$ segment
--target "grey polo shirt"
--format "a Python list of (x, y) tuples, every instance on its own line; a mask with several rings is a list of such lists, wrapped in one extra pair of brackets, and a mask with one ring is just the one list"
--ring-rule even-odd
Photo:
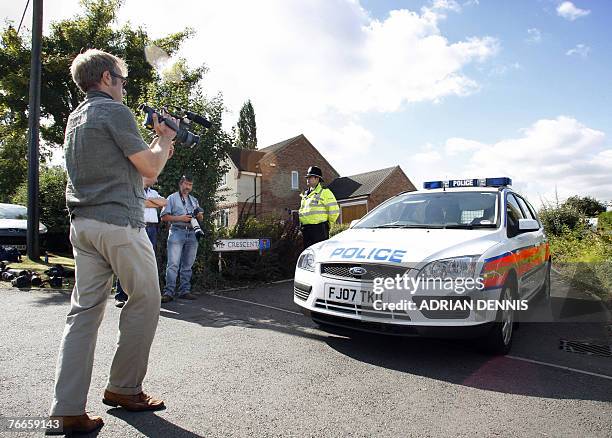
[(144, 227), (144, 194), (142, 177), (128, 158), (131, 155), (149, 149), (139, 132), (135, 118), (129, 108), (123, 104), (114, 100), (106, 93), (95, 91), (87, 93), (87, 97), (69, 116), (65, 135), (64, 148), (68, 178), (66, 193), (67, 206), (71, 214), (77, 217), (85, 217), (120, 226)]
[[(199, 206), (198, 200), (194, 196), (190, 195), (183, 199), (178, 191), (168, 196), (166, 206), (162, 210), (160, 216), (168, 215), (177, 216), (189, 214), (193, 214), (194, 209)], [(190, 227), (189, 223), (177, 221), (173, 221), (169, 223)]]

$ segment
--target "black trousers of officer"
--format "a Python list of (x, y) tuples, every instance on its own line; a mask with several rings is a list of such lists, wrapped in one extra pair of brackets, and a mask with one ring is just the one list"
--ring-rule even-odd
[(303, 237), (304, 245), (304, 249), (314, 244), (329, 239), (329, 227), (328, 222), (324, 222), (317, 224), (310, 224), (302, 225), (301, 229)]

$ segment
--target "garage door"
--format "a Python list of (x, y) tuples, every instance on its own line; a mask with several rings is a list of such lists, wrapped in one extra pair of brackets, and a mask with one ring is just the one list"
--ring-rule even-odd
[(359, 219), (364, 216), (367, 212), (367, 204), (360, 204), (358, 205), (353, 205), (349, 206), (341, 207), (342, 213), (342, 223), (350, 223), (352, 220)]

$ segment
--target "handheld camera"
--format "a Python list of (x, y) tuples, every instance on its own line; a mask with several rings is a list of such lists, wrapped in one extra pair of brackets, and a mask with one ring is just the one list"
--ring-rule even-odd
[(203, 212), (203, 209), (199, 207), (196, 207), (191, 215), (191, 219), (190, 223), (193, 228), (196, 238), (199, 240), (204, 237), (204, 233), (201, 228), (196, 217), (197, 215), (198, 214)]
[(184, 110), (176, 106), (168, 106), (175, 109), (176, 113), (171, 113), (165, 106), (163, 109), (166, 113), (175, 118), (179, 119), (179, 124), (178, 126), (172, 121), (167, 118), (163, 117), (161, 113), (152, 107), (142, 104), (139, 108), (146, 114), (144, 125), (147, 129), (153, 130), (153, 114), (157, 114), (159, 123), (165, 122), (167, 126), (176, 132), (175, 145), (180, 146), (185, 146), (191, 148), (200, 143), (200, 137), (189, 130), (191, 127), (191, 122), (194, 122), (206, 128), (210, 128), (211, 122), (199, 114)]

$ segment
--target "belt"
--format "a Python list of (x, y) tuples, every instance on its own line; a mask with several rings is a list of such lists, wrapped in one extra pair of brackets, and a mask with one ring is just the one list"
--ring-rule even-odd
[(315, 224), (301, 224), (302, 229), (303, 228), (308, 227), (319, 227), (324, 225), (327, 224), (327, 221), (326, 221)]
[(193, 227), (190, 225), (174, 224), (175, 223), (171, 224), (171, 227), (179, 228), (182, 229), (193, 230)]
[(157, 228), (159, 224), (158, 223), (148, 222), (146, 223), (146, 227), (155, 227)]

